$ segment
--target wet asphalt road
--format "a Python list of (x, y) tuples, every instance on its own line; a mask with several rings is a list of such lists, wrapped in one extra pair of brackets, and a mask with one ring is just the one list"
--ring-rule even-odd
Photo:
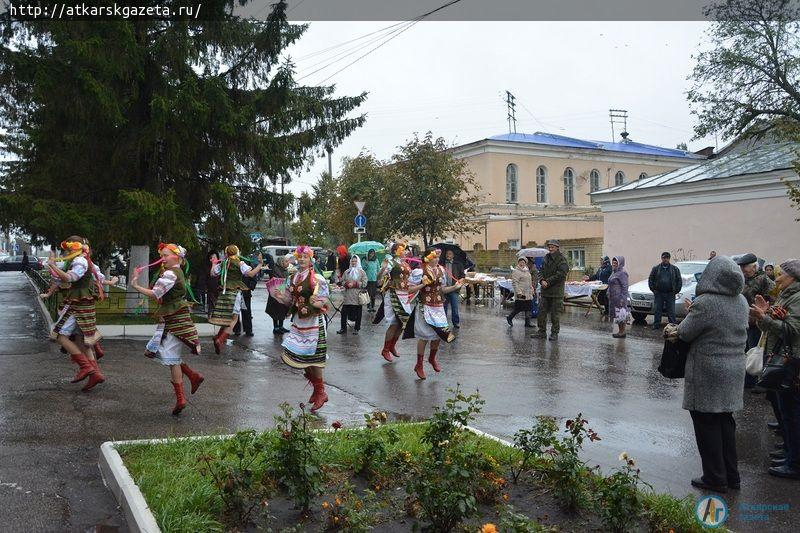
[[(268, 428), (280, 401), (303, 402), (311, 394), (300, 374), (279, 362), (280, 340), (272, 337), (272, 324), (263, 312), (266, 297), (261, 290), (254, 296), (255, 338), (240, 337), (219, 357), (206, 342), (203, 355), (188, 359), (207, 379), (180, 418), (169, 415), (174, 399), (166, 369), (142, 356), (143, 340), (105, 340), (106, 356), (101, 362), (107, 381), (88, 394), (68, 382), (75, 368), (46, 337), (46, 328), (33, 299), (36, 293), (20, 273), (0, 273), (0, 307), (5, 311), (0, 349), (0, 531), (127, 531), (125, 520), (103, 483), (96, 465), (101, 442), (112, 440), (228, 432), (246, 427)], [(558, 344), (530, 339), (520, 319), (509, 329), (498, 307), (462, 306), (462, 324), (457, 341), (439, 350), (444, 372), (436, 374), (427, 366), (428, 380), (418, 380), (413, 373), (415, 342), (402, 340), (398, 345), (402, 358), (389, 365), (378, 354), (383, 342), (384, 325), (372, 325), (366, 312), (360, 335), (336, 336), (340, 317), (335, 317), (329, 330), (329, 366), (326, 371), (330, 402), (320, 411), (322, 426), (337, 420), (351, 424), (362, 422), (363, 414), (379, 408), (401, 417), (425, 417), (448, 396), (447, 388), (459, 383), (466, 392), (478, 388), (487, 403), (474, 425), (485, 431), (510, 439), (516, 430), (530, 426), (538, 414), (567, 418), (581, 412), (603, 440), (586, 444), (586, 460), (607, 470), (619, 464), (617, 457), (623, 450), (636, 459), (645, 479), (658, 491), (697, 495), (688, 482), (701, 471), (688, 412), (681, 410), (682, 381), (664, 379), (656, 372), (661, 344), (655, 332), (636, 326), (625, 341), (610, 338), (610, 326), (595, 313), (586, 318), (575, 309), (566, 314)], [(745, 410), (737, 415), (742, 491), (725, 497), (732, 510), (729, 526), (738, 531), (793, 531), (800, 514), (800, 483), (768, 477), (766, 455), (775, 440), (764, 426), (772, 418), (763, 397), (745, 393)], [(767, 513), (768, 522), (748, 520), (742, 506), (789, 503), (790, 510)]]

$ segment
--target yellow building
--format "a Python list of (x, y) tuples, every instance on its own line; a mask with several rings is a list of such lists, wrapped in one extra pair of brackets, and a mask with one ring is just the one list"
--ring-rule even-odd
[(598, 247), (603, 243), (603, 215), (597, 206), (592, 205), (590, 193), (679, 168), (703, 160), (704, 156), (677, 149), (670, 149), (643, 144), (624, 139), (620, 142), (597, 142), (538, 132), (534, 134), (508, 134), (500, 135), (452, 148), (454, 156), (465, 159), (481, 188), (478, 222), (482, 225), (477, 233), (463, 233), (454, 235), (449, 239), (466, 250), (520, 248), (533, 244), (541, 245), (550, 238), (576, 242), (576, 247), (562, 250), (572, 261), (574, 268), (583, 268), (587, 258), (586, 242), (595, 242)]

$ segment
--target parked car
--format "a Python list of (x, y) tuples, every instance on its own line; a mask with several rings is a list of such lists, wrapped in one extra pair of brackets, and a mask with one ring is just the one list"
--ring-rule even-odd
[[(680, 271), (683, 281), (682, 290), (676, 296), (675, 308), (677, 317), (682, 318), (686, 316), (686, 311), (684, 301), (687, 299), (691, 301), (695, 294), (696, 286), (700, 276), (708, 264), (707, 260), (700, 261), (681, 261), (674, 263)], [(654, 314), (654, 296), (649, 287), (648, 279), (632, 284), (629, 288), (629, 302), (633, 318), (638, 321), (644, 320), (646, 316)]]
[[(23, 266), (22, 262), (23, 256), (21, 255), (17, 255), (15, 256), (6, 256), (0, 259), (0, 271), (23, 271)], [(29, 261), (28, 266), (33, 270), (40, 270), (44, 267), (41, 261), (38, 257), (32, 256), (28, 256)]]

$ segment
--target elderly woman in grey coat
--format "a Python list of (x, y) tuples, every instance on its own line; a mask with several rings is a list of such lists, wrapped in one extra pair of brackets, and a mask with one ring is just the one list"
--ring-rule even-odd
[(347, 330), (347, 322), (349, 318), (355, 322), (353, 335), (357, 335), (360, 329), (363, 309), (363, 307), (359, 300), (359, 295), (367, 286), (367, 275), (365, 271), (361, 266), (361, 261), (359, 256), (353, 254), (350, 260), (350, 267), (342, 275), (340, 283), (345, 289), (344, 298), (341, 311), (341, 327), (337, 334), (345, 334)]
[[(704, 475), (691, 480), (691, 484), (702, 489), (725, 492), (729, 489), (738, 489), (740, 485), (733, 413), (743, 408), (743, 387), (745, 359), (742, 354), (747, 337), (749, 307), (742, 293), (744, 278), (738, 265), (729, 257), (717, 256), (708, 263), (697, 285), (696, 296), (687, 316), (677, 328), (677, 337), (689, 345), (686, 363), (683, 408), (690, 411)], [(664, 331), (668, 338), (674, 335), (675, 328)]]

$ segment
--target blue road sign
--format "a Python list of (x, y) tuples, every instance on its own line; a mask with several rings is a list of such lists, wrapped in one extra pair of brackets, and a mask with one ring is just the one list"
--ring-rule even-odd
[(363, 214), (359, 213), (354, 219), (355, 226), (358, 227), (365, 227), (366, 223), (366, 218)]

